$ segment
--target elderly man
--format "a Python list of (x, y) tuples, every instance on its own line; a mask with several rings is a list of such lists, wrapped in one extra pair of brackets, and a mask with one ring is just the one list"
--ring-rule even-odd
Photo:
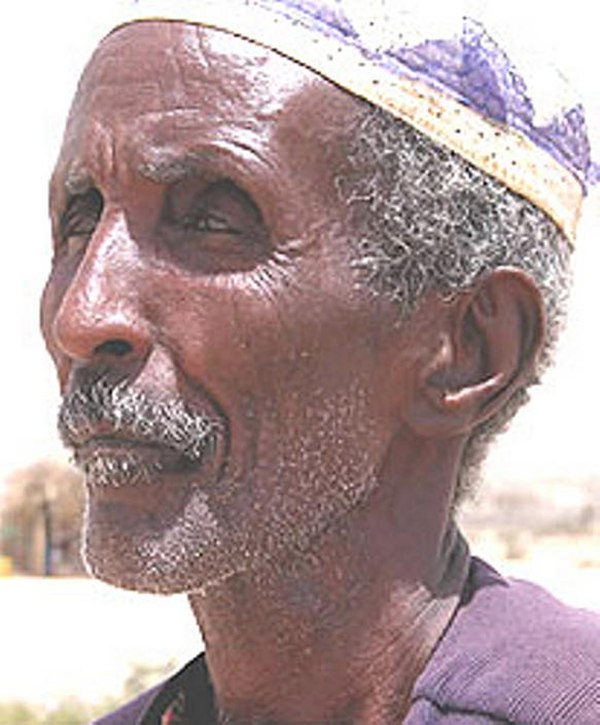
[(64, 394), (59, 430), (86, 476), (85, 558), (93, 575), (118, 586), (159, 593), (187, 592), (207, 651), (166, 682), (101, 722), (106, 723), (600, 723), (600, 626), (595, 616), (569, 610), (533, 585), (508, 581), (471, 555), (452, 520), (491, 435), (511, 417), (548, 358), (561, 320), (575, 225), (590, 162), (580, 109), (538, 127), (523, 82), (481, 25), (465, 21), (458, 35), (418, 37), (402, 13), (377, 2), (367, 18), (357, 2), (213, 1), (155, 5), (112, 31), (99, 46), (80, 81), (50, 190), (55, 256), (42, 304), (42, 327)]

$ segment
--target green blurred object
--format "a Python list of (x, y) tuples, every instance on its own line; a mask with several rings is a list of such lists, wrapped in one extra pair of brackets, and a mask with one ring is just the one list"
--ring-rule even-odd
[(0, 725), (42, 725), (42, 721), (38, 712), (26, 704), (18, 702), (10, 703), (0, 704)]

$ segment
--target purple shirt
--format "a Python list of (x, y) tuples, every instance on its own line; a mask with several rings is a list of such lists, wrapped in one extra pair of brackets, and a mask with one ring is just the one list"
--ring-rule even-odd
[(460, 607), (424, 671), (416, 682), (412, 695), (413, 705), (405, 721), (406, 725), (442, 723), (446, 725), (504, 722), (532, 725), (600, 725), (600, 618), (597, 614), (567, 607), (538, 586), (524, 581), (505, 579), (483, 562), (474, 558)]
[[(457, 611), (424, 670), (415, 684), (405, 725), (481, 725), (495, 723), (511, 723), (523, 725), (600, 725), (600, 617), (593, 613), (567, 607), (539, 587), (524, 581), (505, 579), (479, 559), (473, 558), (468, 579)], [(96, 725), (165, 725), (172, 723), (215, 724), (212, 691), (204, 658), (199, 656), (173, 677), (118, 711), (98, 721)]]

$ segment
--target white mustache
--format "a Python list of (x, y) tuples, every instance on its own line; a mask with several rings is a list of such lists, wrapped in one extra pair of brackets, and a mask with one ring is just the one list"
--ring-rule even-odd
[(76, 450), (81, 445), (97, 437), (113, 436), (169, 448), (191, 461), (199, 460), (216, 445), (217, 436), (223, 431), (223, 424), (217, 417), (190, 411), (180, 399), (158, 398), (141, 390), (131, 388), (125, 383), (111, 383), (102, 377), (89, 383), (81, 384), (71, 390), (64, 396), (58, 415), (58, 430), (63, 443), (68, 447)]

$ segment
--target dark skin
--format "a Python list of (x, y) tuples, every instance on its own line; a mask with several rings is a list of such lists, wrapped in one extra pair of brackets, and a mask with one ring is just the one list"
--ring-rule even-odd
[[(453, 613), (466, 576), (467, 552), (452, 523), (451, 505), (462, 449), (475, 424), (493, 414), (528, 376), (544, 335), (540, 296), (530, 279), (515, 270), (497, 270), (448, 302), (430, 294), (409, 319), (399, 323), (397, 309), (356, 285), (350, 265), (348, 212), (335, 190), (358, 105), (352, 97), (306, 70), (266, 50), (225, 34), (179, 23), (147, 22), (124, 27), (105, 40), (88, 68), (76, 96), (50, 191), (56, 256), (42, 302), (42, 329), (64, 393), (77, 384), (78, 376), (97, 369), (138, 389), (181, 398), (192, 408), (219, 414), (229, 433), (195, 472), (160, 473), (150, 486), (88, 487), (89, 559), (101, 578), (131, 588), (187, 592), (206, 644), (209, 669), (220, 708), (238, 722), (400, 722), (408, 710), (411, 689)], [(146, 561), (128, 555), (130, 522), (146, 542), (161, 528), (178, 537), (172, 526), (190, 500), (203, 503), (194, 525), (211, 531), (200, 558), (182, 543), (183, 558), (161, 578), (143, 569)], [(119, 459), (123, 442), (103, 441), (105, 454)], [(140, 442), (128, 441), (142, 463), (152, 454)], [(94, 534), (95, 520), (115, 533), (104, 540)], [(91, 435), (87, 449), (101, 444)]]

